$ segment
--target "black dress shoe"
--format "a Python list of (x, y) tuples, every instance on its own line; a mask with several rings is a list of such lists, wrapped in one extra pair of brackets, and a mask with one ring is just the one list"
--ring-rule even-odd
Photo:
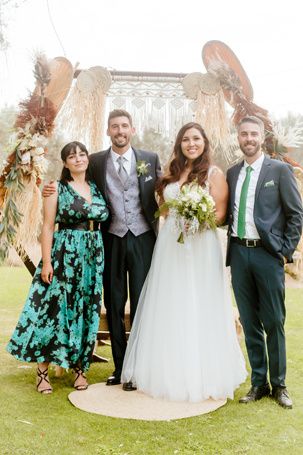
[(113, 385), (117, 385), (121, 383), (120, 376), (117, 376), (114, 375), (110, 376), (107, 380), (106, 385), (110, 386)]
[(124, 382), (122, 387), (124, 391), (132, 391), (137, 390), (137, 386), (136, 388), (130, 380), (129, 382), (125, 383)]
[(272, 394), (272, 396), (277, 403), (284, 408), (288, 409), (292, 409), (292, 401), (290, 397), (286, 388), (280, 387), (273, 387)]
[(266, 396), (270, 396), (270, 389), (268, 384), (267, 384), (263, 386), (252, 386), (248, 393), (243, 397), (239, 399), (240, 404), (241, 403), (247, 403), (257, 401)]

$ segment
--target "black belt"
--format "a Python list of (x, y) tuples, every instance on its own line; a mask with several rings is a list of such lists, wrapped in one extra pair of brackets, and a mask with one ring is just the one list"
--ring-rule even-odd
[(92, 220), (82, 222), (73, 224), (63, 223), (59, 223), (58, 226), (58, 230), (68, 229), (73, 230), (92, 231), (98, 231), (100, 226), (100, 223)]
[(246, 247), (252, 248), (256, 247), (260, 247), (262, 246), (262, 242), (261, 239), (239, 239), (241, 238), (231, 236), (231, 241)]

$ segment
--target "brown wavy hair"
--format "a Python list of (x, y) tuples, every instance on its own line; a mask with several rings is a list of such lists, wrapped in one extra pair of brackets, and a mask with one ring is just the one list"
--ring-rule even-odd
[(163, 192), (165, 187), (170, 183), (179, 181), (182, 174), (186, 166), (187, 161), (186, 157), (182, 154), (181, 144), (183, 137), (187, 130), (194, 128), (200, 132), (204, 140), (205, 145), (203, 153), (193, 161), (192, 169), (188, 176), (187, 183), (189, 183), (195, 180), (202, 186), (204, 185), (207, 179), (208, 172), (210, 165), (210, 158), (209, 141), (203, 129), (199, 123), (191, 122), (182, 126), (177, 135), (172, 154), (172, 156), (167, 169), (163, 176), (159, 179), (156, 190), (161, 199), (163, 196)]
[(126, 110), (120, 109), (116, 109), (112, 111), (111, 111), (108, 116), (108, 129), (110, 126), (110, 121), (114, 118), (120, 117), (124, 117), (128, 118), (131, 128), (133, 125), (132, 118), (130, 114)]

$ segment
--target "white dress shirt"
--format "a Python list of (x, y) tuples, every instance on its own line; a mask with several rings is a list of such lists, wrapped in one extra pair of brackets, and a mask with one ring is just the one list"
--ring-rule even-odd
[(129, 147), (129, 149), (122, 155), (117, 154), (119, 153), (114, 152), (112, 148), (111, 147), (110, 154), (112, 159), (116, 170), (118, 172), (120, 165), (119, 166), (119, 161), (117, 161), (120, 156), (124, 156), (122, 157), (124, 158), (123, 165), (128, 175), (130, 176), (132, 159), (134, 159), (134, 153), (131, 147)]
[[(251, 164), (252, 170), (250, 177), (246, 204), (245, 227), (245, 239), (260, 239), (258, 232), (255, 225), (253, 216), (254, 212), (255, 192), (260, 172), (264, 159), (264, 154), (262, 154), (256, 161)], [(241, 169), (238, 179), (236, 189), (235, 198), (235, 202), (233, 210), (234, 218), (232, 229), (232, 236), (238, 237), (237, 236), (238, 216), (240, 197), (242, 186), (246, 176), (246, 170), (249, 165), (245, 160), (244, 164)]]

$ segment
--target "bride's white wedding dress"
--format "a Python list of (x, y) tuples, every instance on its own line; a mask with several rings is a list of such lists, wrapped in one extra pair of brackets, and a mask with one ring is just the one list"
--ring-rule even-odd
[[(159, 397), (175, 401), (198, 401), (210, 398), (218, 399), (233, 398), (234, 391), (246, 378), (245, 362), (237, 338), (231, 303), (231, 294), (223, 261), (220, 241), (217, 231), (209, 230), (187, 237), (184, 244), (177, 243), (178, 234), (173, 216), (168, 215), (157, 239), (150, 269), (141, 294), (129, 339), (122, 372), (122, 382), (133, 381), (138, 389), (154, 397)], [(164, 195), (165, 200), (176, 198), (180, 190), (179, 183), (172, 183), (165, 188)]]

